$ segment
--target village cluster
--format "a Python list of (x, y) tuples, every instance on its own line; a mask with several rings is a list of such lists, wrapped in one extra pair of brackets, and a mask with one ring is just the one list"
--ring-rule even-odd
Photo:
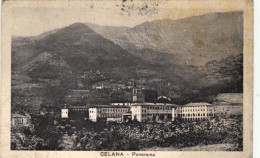
[[(135, 120), (139, 122), (156, 122), (160, 123), (171, 122), (176, 120), (189, 121), (204, 120), (213, 118), (215, 116), (220, 116), (226, 119), (227, 115), (239, 113), (239, 111), (242, 111), (242, 105), (242, 97), (242, 93), (228, 93), (220, 94), (216, 97), (216, 101), (211, 104), (206, 102), (198, 102), (190, 103), (183, 105), (178, 105), (170, 103), (160, 103), (138, 102), (137, 93), (137, 89), (133, 87), (133, 101), (126, 103), (111, 103), (108, 105), (98, 105), (84, 106), (66, 105), (61, 108), (60, 118), (64, 120), (65, 119), (71, 120), (80, 119), (89, 120), (93, 122), (97, 122), (100, 120), (111, 122), (127, 122)], [(30, 119), (31, 119), (29, 114), (21, 115), (23, 114), (12, 114), (12, 126), (26, 126), (30, 124)], [(161, 95), (158, 99), (170, 100), (171, 99)]]

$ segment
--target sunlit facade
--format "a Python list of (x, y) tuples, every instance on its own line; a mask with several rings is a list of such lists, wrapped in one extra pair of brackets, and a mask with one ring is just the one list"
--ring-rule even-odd
[(178, 106), (176, 109), (174, 116), (176, 119), (178, 118), (182, 120), (203, 120), (212, 117), (214, 117), (214, 109), (212, 105), (208, 103), (204, 102), (201, 102), (197, 103), (190, 103), (183, 106)]
[(173, 115), (175, 109), (173, 108), (177, 106), (178, 105), (173, 104), (155, 103), (135, 103), (131, 105), (132, 116), (132, 120), (136, 120), (140, 122), (160, 121), (171, 121), (175, 119), (173, 118), (172, 117), (172, 113)]
[(89, 120), (94, 121), (92, 122), (97, 122), (99, 118), (102, 118), (106, 120), (107, 121), (122, 121), (122, 114), (128, 113), (130, 109), (128, 106), (116, 106), (100, 105), (102, 106), (97, 106), (89, 108)]

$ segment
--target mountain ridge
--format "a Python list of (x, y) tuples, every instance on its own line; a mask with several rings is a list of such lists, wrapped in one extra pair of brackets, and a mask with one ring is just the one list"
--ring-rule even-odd
[[(215, 35), (213, 39), (204, 34), (202, 39), (196, 39), (193, 35), (197, 38), (196, 32), (203, 33), (198, 27), (186, 26), (185, 28), (194, 28), (195, 30), (184, 33), (180, 32), (178, 37), (188, 36), (183, 40), (179, 39), (175, 44), (179, 44), (182, 51), (181, 53), (172, 53), (163, 48), (157, 49), (146, 47), (145, 42), (164, 38), (162, 42), (168, 41), (165, 45), (170, 44), (173, 33), (168, 33), (167, 36), (157, 36), (162, 31), (168, 31), (175, 27), (165, 24), (159, 24), (166, 30), (153, 31), (157, 26), (150, 26), (151, 23), (140, 25), (141, 29), (136, 29), (140, 32), (134, 32), (135, 38), (142, 41), (143, 48), (139, 49), (137, 44), (134, 41), (125, 47), (121, 44), (114, 41), (118, 34), (126, 34), (124, 33), (132, 30), (123, 26), (117, 35), (113, 32), (118, 29), (110, 27), (110, 32), (105, 35), (100, 34), (108, 28), (100, 26), (96, 29), (102, 31), (98, 34), (95, 30), (96, 25), (87, 26), (86, 23), (74, 23), (74, 24), (52, 31), (47, 32), (35, 37), (20, 38), (12, 38), (12, 98), (12, 105), (17, 108), (17, 103), (22, 104), (60, 104), (64, 102), (64, 98), (67, 92), (71, 89), (91, 89), (92, 85), (99, 82), (108, 82), (112, 84), (119, 82), (127, 82), (135, 79), (137, 83), (156, 91), (163, 95), (170, 96), (177, 103), (186, 103), (192, 101), (209, 101), (221, 92), (239, 92), (243, 91), (243, 59), (241, 46), (239, 44), (242, 36), (239, 32), (240, 28), (223, 37), (218, 37), (222, 34)], [(200, 53), (191, 54), (189, 45), (196, 45), (195, 50), (201, 50), (208, 51), (208, 55), (203, 58), (209, 59), (201, 65), (190, 61), (199, 59), (204, 57)], [(219, 48), (225, 54), (228, 49), (226, 49), (229, 44), (232, 50), (235, 44), (240, 46), (234, 50), (236, 51), (228, 52), (223, 58), (221, 53), (212, 51), (217, 45), (225, 45)], [(239, 11), (238, 15), (231, 16), (236, 23), (228, 26), (228, 30), (234, 25), (241, 27), (240, 22), (241, 13)], [(217, 39), (226, 38), (232, 42), (213, 43), (213, 48), (210, 43), (205, 43), (209, 37), (211, 42)], [(99, 94), (105, 96), (113, 100), (114, 95), (107, 92)], [(112, 34), (116, 35), (111, 40), (105, 37)], [(33, 99), (25, 102), (21, 100), (23, 97)], [(129, 37), (125, 36), (126, 39), (119, 37), (129, 43)], [(183, 24), (178, 24), (182, 27), (187, 22), (188, 17)], [(219, 26), (211, 29), (218, 29), (224, 26)], [(151, 28), (144, 31), (143, 27)], [(187, 60), (182, 60), (184, 55)], [(237, 34), (238, 38), (232, 38)], [(220, 23), (220, 25), (225, 25), (225, 23)], [(225, 15), (219, 18), (225, 18)]]

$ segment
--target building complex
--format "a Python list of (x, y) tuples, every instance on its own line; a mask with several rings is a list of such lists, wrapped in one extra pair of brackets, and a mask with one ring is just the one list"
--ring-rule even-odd
[[(204, 102), (195, 103), (191, 103), (181, 106), (175, 104), (165, 103), (146, 103), (148, 102), (137, 103), (137, 89), (133, 88), (133, 103), (112, 103), (109, 105), (99, 105), (85, 106), (79, 107), (81, 106), (76, 106), (72, 107), (72, 106), (61, 109), (61, 118), (68, 118), (75, 119), (80, 115), (96, 123), (98, 120), (115, 121), (119, 122), (131, 119), (131, 120), (135, 120), (141, 122), (165, 122), (179, 120), (187, 121), (192, 120), (203, 120), (214, 116), (214, 109), (212, 105), (208, 103)], [(170, 99), (164, 96), (157, 98), (163, 100), (171, 101)]]
[(99, 120), (104, 119), (107, 121), (115, 121), (119, 122), (124, 121), (123, 116), (131, 116), (131, 120), (135, 120), (141, 122), (162, 122), (175, 121), (176, 119), (185, 121), (194, 120), (204, 120), (208, 118), (214, 117), (215, 112), (213, 107), (210, 103), (201, 102), (199, 103), (191, 103), (181, 106), (175, 104), (159, 103), (133, 103), (127, 106), (125, 105), (117, 106), (119, 105), (96, 105), (88, 107), (84, 106), (80, 108), (71, 107), (69, 108), (65, 108), (61, 109), (61, 117), (66, 118), (75, 119), (79, 117), (83, 118), (87, 118), (95, 123)]

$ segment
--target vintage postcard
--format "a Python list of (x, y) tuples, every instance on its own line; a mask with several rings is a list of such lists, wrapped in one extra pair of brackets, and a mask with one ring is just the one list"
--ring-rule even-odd
[(207, 158), (219, 157), (252, 158), (252, 117), (253, 107), (252, 102), (253, 82), (253, 2), (249, 0), (193, 0), (154, 0), (150, 1), (138, 0), (61, 1), (15, 1), (11, 0), (2, 2), (2, 36), (1, 71), (0, 142), (0, 158), (36, 157), (46, 157), (50, 158), (57, 157), (65, 158), (78, 157), (122, 157)]

